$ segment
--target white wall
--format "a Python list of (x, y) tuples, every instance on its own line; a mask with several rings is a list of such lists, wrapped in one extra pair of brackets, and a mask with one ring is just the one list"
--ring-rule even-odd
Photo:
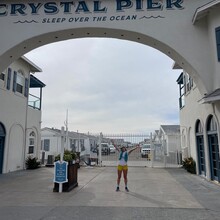
[(13, 63), (10, 67), (12, 71), (10, 90), (6, 90), (7, 74), (7, 70), (5, 77), (5, 84), (1, 79), (0, 90), (0, 122), (5, 126), (6, 132), (4, 154), (3, 169), (3, 173), (12, 172), (10, 171), (20, 170), (25, 168), (25, 160), (27, 156), (27, 150), (25, 146), (29, 141), (24, 139), (27, 138), (28, 133), (32, 130), (35, 131), (37, 136), (36, 155), (37, 157), (40, 137), (40, 128), (41, 114), (39, 110), (34, 112), (28, 108), (28, 98), (24, 96), (24, 94), (12, 91), (13, 85), (13, 71), (18, 71), (20, 68), (24, 74), (24, 77), (29, 78), (29, 65), (21, 59), (19, 59)]
[[(189, 91), (185, 97), (185, 105), (180, 111), (180, 127), (181, 131), (185, 130), (184, 134), (185, 136), (186, 137), (182, 137), (182, 141), (184, 138), (186, 143), (182, 142), (182, 148), (184, 148), (188, 147), (189, 149), (189, 155), (187, 156), (192, 156), (195, 160), (197, 157), (195, 132), (195, 130), (196, 121), (199, 119), (200, 120), (202, 124), (204, 129), (205, 129), (205, 123), (207, 118), (209, 114), (214, 114), (213, 109), (211, 104), (200, 104), (197, 102), (203, 98), (203, 96), (199, 92), (198, 88), (195, 85), (194, 87), (190, 92)], [(189, 130), (190, 128), (190, 132), (189, 134)]]
[(180, 135), (176, 134), (176, 135), (174, 134), (172, 135), (168, 135), (167, 138), (167, 142), (168, 152), (176, 152), (178, 149), (178, 152), (181, 148), (180, 139)]
[[(41, 127), (41, 114), (42, 112), (37, 109), (34, 109), (30, 107), (28, 107), (27, 124), (27, 129), (26, 133), (27, 141), (28, 142), (28, 140), (29, 135), (32, 131), (34, 132), (36, 136), (35, 137), (35, 141), (34, 152), (33, 156), (39, 158), (40, 158), (41, 140), (41, 131), (40, 133)], [(28, 149), (28, 144), (27, 142), (26, 147), (27, 145), (26, 152), (26, 157), (27, 155)]]
[(8, 152), (7, 171), (8, 172), (24, 169), (24, 162), (25, 158), (24, 151), (24, 128), (19, 125), (16, 124), (11, 127), (9, 135), (9, 146), (7, 150)]
[(180, 111), (180, 127), (182, 136), (181, 141), (181, 146), (185, 154), (183, 155), (188, 157), (192, 156), (196, 162), (197, 166), (197, 173), (198, 171), (198, 156), (196, 138), (196, 123), (199, 119), (203, 127), (204, 147), (206, 167), (206, 178), (210, 180), (210, 164), (209, 149), (207, 137), (207, 121), (210, 115), (213, 115), (217, 124), (218, 130), (218, 137), (220, 137), (220, 128), (219, 124), (220, 116), (220, 105), (219, 101), (215, 103), (211, 103), (201, 104), (201, 100), (205, 95), (201, 94), (195, 84), (194, 85), (193, 89), (186, 94), (185, 99), (185, 105)]
[[(52, 155), (56, 156), (56, 155), (60, 154), (61, 150), (61, 139), (60, 134), (56, 133), (57, 132), (52, 132), (49, 130), (43, 130), (45, 129), (41, 130), (41, 140), (49, 139), (50, 141), (50, 149), (49, 151), (45, 151), (45, 157), (46, 161), (48, 159), (48, 155)], [(41, 159), (41, 156), (40, 157)]]

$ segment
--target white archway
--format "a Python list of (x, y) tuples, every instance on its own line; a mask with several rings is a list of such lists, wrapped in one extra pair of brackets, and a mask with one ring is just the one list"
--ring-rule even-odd
[(4, 70), (7, 66), (22, 55), (36, 48), (49, 43), (70, 39), (88, 37), (106, 37), (129, 40), (141, 43), (157, 49), (166, 54), (175, 61), (192, 76), (201, 93), (203, 94), (212, 91), (218, 84), (214, 85), (216, 72), (213, 67), (212, 54), (210, 50), (210, 44), (214, 43), (208, 34), (205, 24), (205, 22), (196, 26), (194, 24), (199, 18), (197, 15), (197, 10), (209, 2), (208, 0), (180, 0), (152, 1), (148, 0), (144, 1), (137, 0), (95, 1), (78, 1), (66, 2), (56, 0), (52, 2), (35, 2), (24, 0), (14, 4), (11, 0), (4, 4), (0, 4), (0, 19), (1, 30), (0, 37), (1, 41), (0, 56), (0, 71)]

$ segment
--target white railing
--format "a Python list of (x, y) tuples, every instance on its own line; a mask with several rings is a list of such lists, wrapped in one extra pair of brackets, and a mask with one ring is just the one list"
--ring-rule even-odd
[(32, 107), (32, 108), (40, 110), (41, 107), (40, 98), (36, 96), (29, 94), (28, 101), (28, 106)]

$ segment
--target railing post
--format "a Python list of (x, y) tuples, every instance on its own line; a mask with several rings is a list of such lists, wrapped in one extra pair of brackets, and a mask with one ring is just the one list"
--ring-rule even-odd
[(101, 145), (103, 136), (102, 133), (100, 133), (99, 138), (99, 165), (101, 168), (102, 164), (102, 149)]
[(154, 165), (154, 149), (152, 139), (152, 133), (150, 133), (150, 144), (151, 148), (150, 151), (151, 165), (151, 169)]

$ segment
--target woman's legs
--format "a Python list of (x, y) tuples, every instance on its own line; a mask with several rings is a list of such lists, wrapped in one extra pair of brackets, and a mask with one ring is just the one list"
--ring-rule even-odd
[(127, 187), (127, 181), (128, 183), (127, 175), (128, 169), (123, 169), (123, 175), (124, 179), (125, 187)]
[(128, 192), (129, 191), (127, 187), (127, 183), (128, 181), (127, 177), (128, 169), (126, 165), (126, 167), (118, 166), (118, 171), (117, 186), (116, 191), (119, 191), (119, 187), (122, 173), (123, 172), (124, 181), (125, 185), (125, 190)]
[(121, 178), (122, 170), (118, 170), (118, 174), (117, 183), (117, 189), (116, 189), (118, 192), (120, 183)]

